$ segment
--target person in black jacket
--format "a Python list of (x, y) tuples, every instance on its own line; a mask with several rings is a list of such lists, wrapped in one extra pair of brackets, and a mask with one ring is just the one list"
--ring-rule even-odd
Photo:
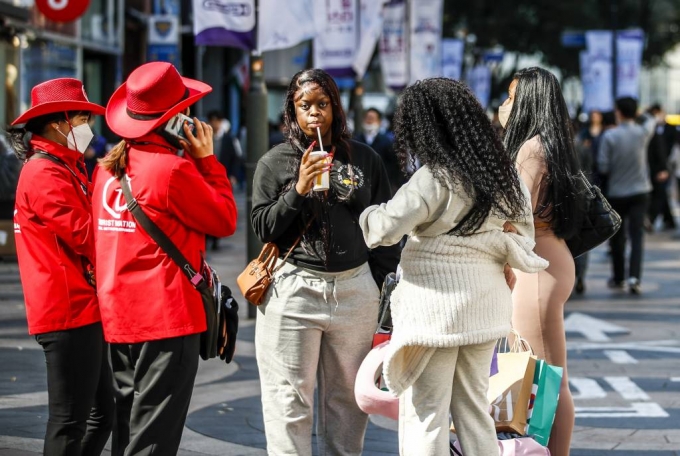
[[(320, 454), (361, 455), (368, 418), (358, 407), (354, 397), (354, 382), (359, 366), (371, 348), (372, 337), (377, 325), (380, 286), (386, 274), (396, 270), (400, 252), (397, 245), (368, 250), (357, 220), (364, 208), (389, 201), (393, 193), (381, 158), (370, 147), (350, 139), (337, 85), (322, 69), (300, 71), (291, 80), (284, 103), (286, 142), (271, 149), (257, 164), (253, 185), (251, 221), (254, 231), (261, 241), (276, 243), (281, 257), (287, 257), (258, 308), (255, 342), (261, 383), (264, 420), (268, 454), (312, 454), (311, 441), (313, 420), (314, 388), (318, 382), (318, 428), (316, 433)], [(330, 172), (329, 191), (312, 191), (315, 177), (326, 171)], [(318, 127), (326, 156), (310, 154), (313, 149), (319, 149)]]
[(675, 230), (676, 224), (671, 209), (668, 192), (669, 180), (670, 176), (668, 162), (675, 140), (673, 127), (665, 123), (665, 116), (660, 105), (654, 104), (648, 110), (648, 114), (657, 118), (657, 125), (655, 133), (648, 146), (648, 162), (650, 169), (650, 176), (653, 188), (650, 197), (648, 212), (649, 223), (646, 229), (653, 231), (656, 220), (660, 214), (663, 218), (664, 228), (670, 230)]
[(388, 174), (388, 176), (393, 192), (397, 191), (405, 181), (405, 177), (401, 169), (398, 158), (393, 147), (393, 140), (387, 135), (380, 131), (382, 116), (381, 112), (375, 108), (370, 108), (365, 111), (363, 126), (360, 131), (355, 135), (354, 139), (368, 145), (377, 152), (382, 159)]

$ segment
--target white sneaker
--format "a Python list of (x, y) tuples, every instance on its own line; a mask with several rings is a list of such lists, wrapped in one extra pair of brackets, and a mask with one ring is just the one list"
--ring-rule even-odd
[(629, 290), (631, 294), (637, 295), (641, 294), (641, 287), (639, 279), (635, 277), (629, 277), (628, 282)]

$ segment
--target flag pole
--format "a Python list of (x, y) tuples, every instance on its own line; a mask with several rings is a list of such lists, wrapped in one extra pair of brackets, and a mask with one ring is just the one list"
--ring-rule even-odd
[[(250, 222), (250, 214), (252, 210), (252, 186), (255, 169), (258, 161), (268, 150), (268, 131), (267, 90), (264, 75), (264, 65), (262, 55), (259, 49), (258, 35), (259, 21), (259, 0), (255, 0), (255, 18), (254, 37), (255, 45), (250, 54), (250, 83), (247, 100), (246, 125), (247, 129), (246, 160), (246, 185), (247, 209), (245, 214), (247, 231), (247, 254), (246, 263), (259, 255), (262, 244), (255, 234)], [(248, 318), (256, 318), (256, 306), (248, 305)]]

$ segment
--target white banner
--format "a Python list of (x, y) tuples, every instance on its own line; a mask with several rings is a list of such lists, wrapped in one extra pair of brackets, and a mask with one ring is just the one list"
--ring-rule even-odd
[(627, 36), (624, 34), (618, 34), (617, 39), (617, 97), (623, 97), (627, 96), (639, 99), (640, 81), (640, 73), (642, 65), (643, 45), (643, 36)]
[(409, 2), (410, 6), (409, 14), (410, 22), (410, 83), (427, 78), (442, 76), (441, 61), (442, 53), (441, 48), (443, 12), (443, 0), (419, 0)]
[(587, 52), (593, 57), (603, 59), (607, 59), (611, 60), (612, 56), (612, 32), (605, 30), (590, 30), (585, 33), (586, 45)]
[(484, 65), (478, 65), (467, 71), (466, 80), (468, 85), (477, 98), (484, 109), (486, 109), (490, 101), (491, 87), (491, 69)]
[(360, 42), (353, 64), (353, 68), (358, 79), (362, 79), (369, 65), (382, 30), (383, 20), (383, 6), (388, 0), (360, 0)]
[(408, 54), (406, 20), (406, 4), (404, 0), (393, 0), (389, 4), (385, 5), (383, 13), (383, 25), (382, 34), (380, 40), (380, 63), (385, 85), (394, 89), (399, 89), (405, 87), (408, 83)]
[(614, 107), (614, 102), (612, 94), (612, 71), (611, 58), (607, 59), (596, 55), (592, 55), (587, 51), (580, 52), (580, 61), (581, 79), (583, 87), (583, 111), (588, 112), (595, 110), (603, 112), (612, 111)]
[(442, 75), (444, 77), (456, 80), (460, 80), (462, 75), (462, 68), (464, 53), (464, 44), (463, 40), (457, 39), (444, 39), (442, 42)]
[(193, 0), (193, 8), (195, 41), (196, 45), (227, 46), (251, 50), (254, 44), (255, 9), (254, 0), (225, 1), (209, 0)]
[(353, 0), (316, 0), (314, 4), (314, 19), (317, 27), (314, 39), (314, 67), (323, 69), (335, 76), (354, 76), (352, 68), (357, 47), (357, 2)]
[(292, 47), (305, 40), (313, 38), (316, 33), (313, 3), (319, 3), (311, 0), (287, 0), (283, 6), (281, 0), (259, 0), (258, 27), (258, 48), (261, 52)]

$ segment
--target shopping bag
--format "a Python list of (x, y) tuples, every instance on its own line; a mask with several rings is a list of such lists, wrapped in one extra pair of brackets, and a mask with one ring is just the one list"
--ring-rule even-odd
[(489, 378), (489, 388), (487, 394), (487, 398), (491, 404), (490, 411), (499, 432), (514, 432), (523, 435), (527, 427), (527, 413), (529, 409), (534, 376), (536, 359), (530, 351), (520, 352), (498, 353), (497, 357), (499, 373)]
[(551, 430), (554, 420), (559, 397), (560, 389), (563, 373), (563, 368), (550, 365), (543, 360), (537, 360), (535, 370), (533, 385), (534, 392), (533, 405), (528, 413), (528, 426), (526, 434), (531, 436), (539, 443), (544, 446), (548, 445)]
[(499, 370), (498, 367), (498, 358), (497, 360), (498, 352), (498, 348), (496, 345), (494, 348), (491, 364), (490, 367), (490, 373), (489, 375), (490, 377), (497, 374)]
[[(549, 450), (541, 445), (531, 438), (527, 437), (518, 438), (503, 440), (498, 440), (498, 443), (500, 451), (500, 456), (550, 456)], [(451, 456), (464, 456), (459, 441), (451, 442)]]

